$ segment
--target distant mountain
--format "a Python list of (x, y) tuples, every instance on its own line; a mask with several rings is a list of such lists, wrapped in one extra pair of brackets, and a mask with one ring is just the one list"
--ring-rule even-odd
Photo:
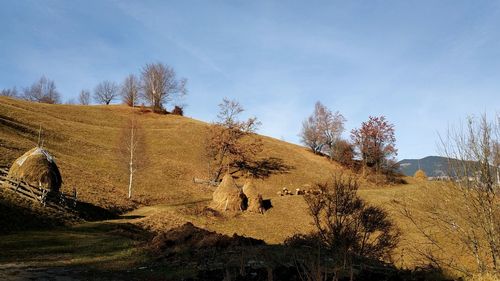
[(438, 177), (445, 176), (449, 175), (448, 164), (453, 159), (444, 157), (436, 156), (430, 156), (420, 159), (405, 159), (398, 162), (400, 167), (399, 169), (404, 175), (409, 176), (413, 176), (419, 167), (425, 172), (428, 177)]

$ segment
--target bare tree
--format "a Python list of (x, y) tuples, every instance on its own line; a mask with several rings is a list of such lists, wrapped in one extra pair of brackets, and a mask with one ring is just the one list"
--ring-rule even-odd
[(34, 83), (29, 87), (24, 89), (23, 98), (30, 101), (36, 102), (53, 104), (60, 103), (60, 93), (56, 90), (56, 86), (53, 80), (48, 79), (43, 75), (38, 81)]
[(303, 143), (313, 150), (314, 153), (325, 153), (332, 157), (332, 152), (341, 135), (344, 130), (344, 126), (345, 118), (338, 112), (333, 112), (318, 101), (315, 105), (314, 113), (305, 120), (304, 121), (300, 135), (302, 143)]
[(138, 104), (140, 86), (140, 82), (136, 76), (132, 74), (130, 74), (130, 75), (126, 77), (121, 86), (121, 94), (123, 102), (129, 106), (135, 107)]
[(97, 103), (109, 105), (113, 100), (115, 100), (118, 95), (118, 89), (119, 89), (116, 83), (106, 80), (97, 85), (94, 90), (94, 99)]
[(249, 119), (245, 121), (238, 120), (239, 116), (244, 110), (240, 104), (236, 101), (224, 98), (221, 104), (219, 104), (219, 112), (217, 116), (217, 121), (212, 124), (207, 135), (205, 146), (205, 156), (208, 161), (209, 178), (213, 181), (217, 181), (220, 177), (223, 171), (234, 173), (247, 167), (249, 162), (253, 160), (262, 149), (262, 144), (258, 138), (248, 138), (255, 131), (260, 124), (255, 117)]
[(0, 96), (4, 96), (8, 97), (17, 98), (19, 97), (19, 94), (16, 88), (17, 87), (14, 87), (10, 89), (4, 89), (0, 91)]
[(302, 128), (300, 135), (302, 143), (309, 147), (315, 154), (319, 154), (323, 150), (324, 144), (321, 140), (321, 134), (318, 127), (315, 123), (315, 119), (311, 116), (303, 121)]
[[(496, 167), (496, 175), (497, 183), (500, 187), (500, 140), (496, 140), (493, 144), (492, 151), (494, 156), (493, 159), (493, 166)], [(496, 122), (500, 123), (500, 119)]]
[(143, 67), (141, 75), (143, 93), (144, 99), (150, 103), (154, 111), (160, 111), (164, 109), (164, 104), (170, 102), (175, 98), (184, 96), (187, 92), (186, 87), (187, 81), (185, 78), (177, 79), (174, 69), (167, 65), (160, 63), (155, 63), (151, 64), (147, 64)]
[[(458, 270), (467, 275), (482, 273), (500, 274), (499, 266), (500, 248), (500, 200), (499, 196), (500, 186), (497, 177), (499, 167), (496, 162), (497, 153), (495, 147), (500, 137), (500, 120), (491, 122), (484, 116), (479, 119), (469, 118), (466, 127), (449, 131), (446, 138), (442, 138), (442, 143), (441, 147), (443, 155), (451, 159), (448, 164), (449, 174), (453, 181), (444, 182), (438, 187), (422, 187), (424, 196), (418, 200), (414, 198), (408, 198), (402, 209), (404, 214), (416, 227), (427, 240), (428, 247), (420, 247), (416, 250), (426, 258), (438, 265)], [(441, 255), (446, 244), (454, 245), (452, 249), (447, 248), (447, 255)], [(470, 261), (475, 261), (475, 267), (470, 267)], [(458, 253), (449, 253), (455, 249)], [(461, 259), (456, 257), (465, 257)]]
[(128, 198), (132, 197), (133, 184), (134, 178), (135, 173), (140, 169), (144, 167), (146, 161), (145, 154), (145, 146), (142, 129), (138, 121), (135, 117), (131, 117), (123, 127), (119, 144), (120, 147), (119, 152), (119, 161), (127, 164), (122, 167), (126, 167), (129, 176), (128, 181)]
[(90, 103), (90, 97), (91, 99), (90, 91), (84, 89), (80, 91), (78, 99), (79, 104), (85, 105), (89, 105)]

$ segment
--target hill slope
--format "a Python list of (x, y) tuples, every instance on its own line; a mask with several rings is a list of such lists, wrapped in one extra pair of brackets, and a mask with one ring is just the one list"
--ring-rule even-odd
[(420, 159), (405, 159), (398, 162), (401, 171), (404, 175), (409, 176), (413, 176), (419, 167), (425, 172), (427, 176), (432, 177), (436, 177), (445, 176), (449, 175), (449, 169), (448, 169), (451, 159), (449, 158), (437, 156), (430, 156)]
[[(43, 127), (44, 145), (55, 157), (63, 178), (63, 191), (70, 192), (73, 187), (77, 188), (80, 199), (110, 209), (127, 209), (139, 204), (175, 203), (211, 198), (211, 189), (192, 183), (193, 176), (203, 178), (206, 173), (206, 164), (201, 157), (203, 149), (203, 140), (209, 124), (189, 118), (171, 115), (160, 115), (149, 113), (143, 113), (125, 106), (93, 106), (40, 104), (0, 97), (0, 166), (10, 166), (14, 160), (36, 144), (38, 137), (38, 127)], [(302, 147), (264, 136), (254, 136), (263, 139), (264, 150), (260, 157), (274, 157), (282, 160), (288, 168), (282, 173), (272, 175), (264, 181), (260, 180), (255, 183), (265, 196), (273, 195), (284, 186), (294, 189), (329, 177), (333, 171), (341, 168), (322, 157), (313, 154)], [(119, 138), (122, 128), (132, 116), (136, 117), (144, 130), (147, 164), (136, 176), (133, 201), (126, 199), (128, 175), (123, 163), (117, 157), (120, 146)]]

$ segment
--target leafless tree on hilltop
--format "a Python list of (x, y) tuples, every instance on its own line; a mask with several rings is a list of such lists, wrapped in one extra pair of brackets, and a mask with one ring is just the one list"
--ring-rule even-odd
[(136, 76), (132, 74), (130, 74), (130, 75), (126, 77), (121, 86), (121, 94), (123, 102), (127, 105), (133, 107), (137, 105), (138, 103), (139, 98), (140, 82)]
[(60, 103), (60, 95), (56, 88), (55, 81), (48, 79), (43, 75), (38, 81), (34, 83), (29, 87), (24, 89), (23, 98), (30, 101), (36, 102), (53, 104)]
[(115, 100), (118, 95), (118, 89), (119, 89), (116, 83), (106, 80), (97, 85), (94, 90), (94, 99), (97, 103), (109, 105), (113, 100)]
[(90, 104), (90, 100), (91, 96), (89, 91), (87, 90), (81, 90), (79, 94), (78, 100), (79, 104), (84, 105), (88, 105)]
[(142, 68), (141, 79), (144, 99), (151, 105), (154, 111), (162, 111), (164, 108), (164, 104), (171, 101), (175, 98), (184, 96), (187, 92), (186, 87), (187, 81), (185, 78), (177, 79), (176, 74), (173, 68), (167, 65), (160, 63), (155, 63), (151, 64), (147, 64)]

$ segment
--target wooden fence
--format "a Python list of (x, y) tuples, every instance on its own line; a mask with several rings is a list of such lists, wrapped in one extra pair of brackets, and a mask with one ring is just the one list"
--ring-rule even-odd
[(194, 177), (193, 178), (193, 183), (198, 184), (204, 184), (212, 186), (217, 186), (221, 183), (219, 182), (209, 180), (201, 179)]
[(8, 177), (8, 168), (0, 168), (0, 187), (14, 192), (20, 196), (28, 199), (36, 201), (45, 206), (59, 209), (74, 210), (77, 208), (77, 194), (75, 189), (72, 195), (61, 193), (63, 192), (52, 192), (44, 187), (31, 185), (21, 180)]

